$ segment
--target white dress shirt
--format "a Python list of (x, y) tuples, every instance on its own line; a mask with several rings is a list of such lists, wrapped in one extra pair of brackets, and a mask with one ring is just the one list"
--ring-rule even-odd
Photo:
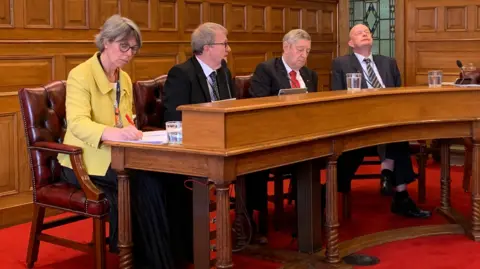
[(370, 66), (371, 65), (374, 72), (379, 82), (382, 86), (382, 88), (385, 88), (385, 84), (384, 84), (380, 75), (373, 59), (372, 54), (371, 54), (367, 57), (365, 57), (359, 54), (355, 53), (354, 53), (361, 65), (363, 70), (363, 74), (366, 80), (366, 85), (367, 83), (368, 88), (374, 88), (371, 84), (371, 83), (368, 79), (368, 74), (367, 65), (365, 61), (364, 63), (364, 59), (367, 58), (371, 60)]
[[(304, 82), (302, 77), (301, 76), (299, 71), (298, 70), (294, 70), (296, 73), (296, 78), (300, 85), (300, 88), (306, 88), (306, 84)], [(290, 81), (290, 85), (292, 85), (290, 79), (290, 75), (289, 74), (293, 69), (289, 67), (289, 66), (285, 61), (282, 55), (282, 61), (287, 71), (289, 81)], [(294, 88), (292, 86), (290, 87)]]
[[(211, 99), (211, 100), (215, 100), (215, 95), (214, 95), (212, 86), (213, 82), (210, 77), (210, 75), (212, 72), (216, 72), (216, 70), (214, 70), (202, 61), (197, 57), (195, 56), (199, 63), (206, 77), (207, 83), (208, 86)], [(217, 82), (218, 84), (218, 81)]]

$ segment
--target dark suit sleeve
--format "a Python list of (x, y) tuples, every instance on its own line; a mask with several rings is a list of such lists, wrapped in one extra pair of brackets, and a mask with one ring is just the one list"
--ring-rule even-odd
[(339, 61), (335, 60), (332, 61), (331, 72), (331, 84), (330, 86), (331, 90), (345, 90), (346, 88), (344, 76), (341, 64)]
[(271, 83), (272, 78), (270, 76), (267, 71), (267, 67), (265, 63), (262, 63), (258, 64), (253, 74), (251, 82), (251, 85), (249, 89), (249, 93), (251, 97), (263, 97), (270, 96), (271, 94), (272, 82)]
[(178, 106), (190, 103), (190, 86), (188, 80), (187, 74), (182, 70), (178, 67), (172, 67), (168, 73), (168, 76), (164, 86), (164, 96), (163, 100), (164, 104), (164, 121), (181, 121), (182, 119), (181, 111), (176, 110)]
[(394, 82), (395, 87), (401, 87), (402, 84), (401, 80), (401, 76), (397, 63), (395, 59), (392, 59), (391, 63), (392, 67), (392, 70)]

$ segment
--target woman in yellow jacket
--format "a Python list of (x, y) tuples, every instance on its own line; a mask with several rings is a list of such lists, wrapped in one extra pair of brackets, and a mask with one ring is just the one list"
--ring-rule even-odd
[[(96, 45), (100, 51), (70, 71), (67, 81), (66, 104), (67, 129), (63, 143), (81, 147), (83, 151), (83, 160), (87, 171), (94, 183), (103, 190), (111, 205), (110, 214), (110, 252), (118, 252), (117, 244), (118, 239), (117, 174), (111, 167), (111, 151), (109, 146), (101, 143), (106, 140), (139, 140), (143, 134), (128, 122), (127, 115), (132, 117), (132, 83), (127, 73), (120, 69), (130, 61), (142, 45), (141, 34), (136, 24), (130, 20), (115, 14), (105, 22), (100, 33), (96, 37)], [(173, 268), (173, 259), (170, 251), (168, 230), (164, 201), (162, 180), (155, 178), (161, 174), (137, 171), (133, 171), (132, 177), (138, 178), (131, 181), (132, 187), (132, 215), (135, 263), (135, 268), (154, 268), (158, 269)], [(62, 175), (65, 180), (79, 186), (71, 165), (69, 157), (64, 155), (59, 155), (58, 159), (62, 167)]]

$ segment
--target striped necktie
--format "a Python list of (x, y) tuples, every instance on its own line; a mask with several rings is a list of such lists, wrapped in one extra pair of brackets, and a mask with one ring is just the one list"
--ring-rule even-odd
[(371, 63), (371, 59), (367, 58), (365, 58), (364, 61), (367, 65), (367, 70), (368, 80), (367, 82), (374, 88), (383, 88), (376, 75), (372, 67)]
[(215, 101), (220, 100), (219, 93), (219, 91), (217, 81), (217, 75), (215, 71), (213, 71), (209, 76), (211, 80), (210, 87), (211, 85), (213, 95), (211, 97), (212, 101)]

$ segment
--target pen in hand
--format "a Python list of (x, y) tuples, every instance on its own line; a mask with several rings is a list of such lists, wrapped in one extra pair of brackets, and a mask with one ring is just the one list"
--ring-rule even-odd
[(125, 115), (127, 120), (131, 125), (135, 126), (135, 124), (131, 118), (127, 113), (126, 115)]

